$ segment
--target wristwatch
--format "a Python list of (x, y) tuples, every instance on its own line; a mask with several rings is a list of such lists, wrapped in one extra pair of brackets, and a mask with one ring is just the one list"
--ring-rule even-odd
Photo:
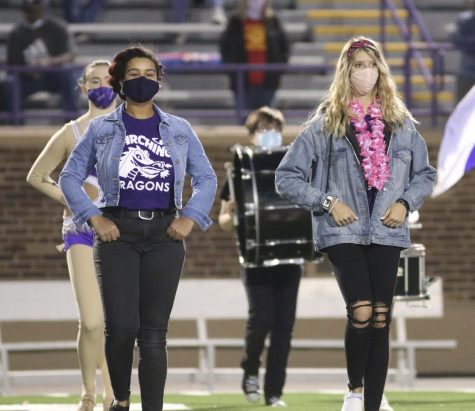
[(325, 212), (328, 212), (331, 206), (335, 200), (335, 197), (330, 195), (328, 195), (325, 199), (322, 204), (322, 208), (323, 208)]

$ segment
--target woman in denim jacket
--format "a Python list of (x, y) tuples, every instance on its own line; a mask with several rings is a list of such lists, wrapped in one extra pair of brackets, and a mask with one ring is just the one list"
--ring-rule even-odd
[(401, 250), (410, 246), (407, 215), (421, 207), (424, 200), (431, 193), (436, 175), (435, 169), (429, 165), (426, 143), (415, 128), (412, 116), (399, 98), (380, 44), (366, 37), (355, 37), (346, 43), (339, 58), (334, 79), (326, 97), (309, 120), (284, 157), (276, 172), (276, 188), (279, 194), (298, 205), (314, 212), (313, 227), (315, 248), (326, 252), (347, 306), (348, 318), (345, 335), (345, 345), (349, 383), (342, 411), (363, 411), (379, 411), (384, 388), (389, 358), (389, 328), (392, 302)]
[[(94, 257), (104, 310), (106, 343), (105, 351), (115, 398), (110, 411), (129, 410), (130, 382), (135, 341), (139, 348), (139, 377), (143, 411), (157, 411), (163, 408), (163, 395), (167, 369), (166, 337), (169, 319), (185, 256), (184, 240), (190, 233), (195, 222), (204, 231), (212, 224), (208, 214), (212, 205), (216, 189), (216, 176), (198, 138), (186, 120), (166, 113), (153, 104), (152, 99), (158, 91), (162, 74), (162, 66), (151, 52), (141, 47), (129, 47), (116, 55), (109, 70), (112, 87), (125, 102), (110, 114), (93, 120), (70, 156), (60, 176), (59, 183), (77, 226), (88, 222), (95, 230)], [(84, 181), (95, 165), (101, 194), (97, 205), (91, 201), (82, 188)], [(185, 174), (191, 175), (192, 195), (184, 207), (181, 202)]]

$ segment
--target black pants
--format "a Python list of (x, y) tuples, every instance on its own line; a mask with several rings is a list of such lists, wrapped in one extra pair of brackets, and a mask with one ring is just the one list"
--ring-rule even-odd
[(242, 274), (247, 294), (249, 305), (249, 317), (246, 325), (245, 352), (241, 362), (245, 375), (257, 375), (261, 362), (260, 357), (263, 351), (266, 337), (270, 332), (270, 344), (267, 355), (264, 388), (264, 394), (267, 399), (273, 396), (281, 396), (286, 377), (286, 369), (295, 317), (297, 296), (302, 270), (300, 265), (282, 265), (273, 267), (246, 268)]
[(106, 344), (105, 351), (115, 398), (119, 400), (128, 400), (130, 395), (130, 384), (135, 340), (139, 349), (139, 379), (143, 411), (162, 411), (164, 388), (167, 370), (166, 338), (170, 313), (172, 308), (184, 260), (184, 242), (171, 240), (166, 234), (166, 230), (174, 216), (170, 215), (156, 218), (150, 221), (132, 218), (114, 218), (104, 214), (115, 222), (120, 231), (120, 237), (117, 241), (105, 243), (96, 238), (94, 248), (95, 263), (104, 307)]
[[(345, 347), (350, 390), (351, 389), (365, 386), (365, 411), (378, 411), (381, 403), (389, 361), (389, 335), (390, 313), (396, 281), (401, 248), (389, 246), (375, 245), (339, 244), (326, 249), (331, 264), (337, 281), (346, 303), (348, 318), (345, 335)], [(355, 321), (354, 316), (359, 302), (368, 301), (371, 306), (362, 308), (369, 308), (372, 313), (367, 321)], [(377, 312), (385, 312), (386, 314), (376, 315)]]
[(19, 97), (18, 104), (19, 114), (23, 113), (25, 99), (30, 95), (39, 91), (46, 91), (61, 94), (61, 105), (65, 112), (64, 117), (66, 121), (77, 117), (79, 112), (79, 107), (78, 98), (76, 90), (75, 73), (68, 70), (42, 73), (38, 78), (33, 78), (26, 74), (19, 76), (20, 88), (20, 95), (15, 97), (12, 82), (7, 83), (9, 94), (9, 110), (13, 113), (13, 102), (16, 97)]

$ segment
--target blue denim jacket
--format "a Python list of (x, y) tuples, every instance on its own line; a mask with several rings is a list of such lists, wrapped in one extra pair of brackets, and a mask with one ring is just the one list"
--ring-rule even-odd
[[(116, 110), (108, 115), (102, 116), (92, 120), (81, 139), (72, 152), (60, 175), (59, 185), (74, 216), (74, 221), (79, 227), (83, 224), (92, 216), (101, 214), (99, 208), (118, 205), (120, 192), (119, 181), (119, 161), (123, 150), (126, 134), (122, 118), (124, 105), (120, 105)], [(175, 175), (174, 200), (176, 208), (180, 210), (180, 215), (191, 218), (199, 225), (202, 230), (206, 230), (212, 223), (208, 215), (213, 203), (217, 185), (216, 175), (197, 136), (187, 121), (179, 117), (168, 114), (154, 106), (160, 117), (160, 134), (173, 162)], [(100, 198), (97, 206), (90, 200), (83, 189), (83, 182), (90, 172), (96, 164), (100, 193)], [(182, 195), (186, 172), (191, 176), (192, 195), (183, 209), (182, 202)]]
[[(302, 131), (290, 147), (276, 171), (276, 190), (283, 197), (305, 209), (314, 211), (313, 224), (313, 237), (316, 249), (322, 249), (329, 246), (342, 243), (368, 244), (373, 243), (407, 248), (411, 245), (407, 222), (395, 229), (383, 225), (380, 219), (390, 205), (400, 198), (407, 201), (412, 212), (419, 209), (425, 199), (432, 191), (436, 176), (436, 170), (429, 165), (427, 145), (410, 120), (406, 121), (403, 127), (393, 131), (388, 149), (390, 159), (391, 177), (382, 190), (377, 193), (372, 214), (370, 214), (363, 171), (352, 145), (347, 138), (333, 137), (330, 161), (328, 192), (325, 192), (327, 178), (329, 146), (330, 137), (323, 133), (323, 118), (318, 118)], [(341, 227), (337, 226), (332, 216), (323, 212), (322, 204), (327, 195), (336, 196), (349, 206), (359, 218), (354, 223)]]

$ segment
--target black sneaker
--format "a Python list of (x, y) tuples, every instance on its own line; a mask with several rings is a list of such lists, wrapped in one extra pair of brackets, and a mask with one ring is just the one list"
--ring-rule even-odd
[(258, 377), (254, 375), (244, 375), (242, 383), (242, 388), (247, 400), (252, 403), (256, 403), (256, 402), (260, 401), (261, 395), (258, 382)]
[(116, 404), (112, 403), (111, 408), (110, 406), (109, 411), (129, 411), (129, 406), (126, 406), (126, 407)]

